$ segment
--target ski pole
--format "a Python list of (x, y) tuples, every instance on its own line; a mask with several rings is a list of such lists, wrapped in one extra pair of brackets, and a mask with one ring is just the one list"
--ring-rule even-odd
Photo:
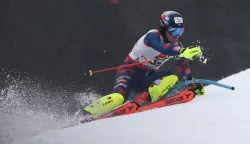
[(153, 64), (154, 60), (147, 60), (147, 61), (136, 63), (131, 64), (127, 64), (120, 66), (108, 68), (97, 70), (94, 71), (90, 70), (86, 73), (87, 76), (87, 74), (91, 76), (94, 75), (92, 74), (103, 72), (117, 69), (125, 67), (129, 67), (141, 64), (149, 63), (152, 62)]
[(164, 95), (163, 97), (165, 97), (171, 93), (172, 92), (177, 90), (182, 87), (192, 83), (201, 83), (215, 85), (219, 87), (220, 87), (231, 90), (235, 90), (235, 87), (228, 85), (220, 83), (215, 81), (203, 79), (193, 79), (195, 80), (191, 80), (185, 81), (180, 83), (175, 86)]
[(174, 88), (175, 89), (177, 89), (183, 86), (193, 83), (199, 83), (210, 84), (214, 85), (227, 89), (234, 90), (235, 88), (235, 87), (228, 85), (220, 83), (215, 81), (203, 79), (195, 79), (193, 80), (185, 81), (176, 85)]

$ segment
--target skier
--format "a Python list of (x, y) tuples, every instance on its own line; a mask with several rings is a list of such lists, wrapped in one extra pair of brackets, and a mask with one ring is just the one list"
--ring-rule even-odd
[[(96, 101), (89, 105), (84, 108), (84, 110), (92, 115), (97, 116), (104, 114), (125, 103), (129, 95), (132, 90), (143, 92), (134, 99), (139, 105), (143, 105), (145, 103), (151, 103), (156, 101), (160, 99), (163, 95), (167, 93), (169, 89), (173, 87), (178, 80), (178, 77), (171, 72), (171, 70), (159, 70), (160, 67), (167, 61), (172, 58), (174, 58), (176, 62), (177, 67), (179, 71), (182, 76), (183, 80), (189, 80), (194, 79), (186, 58), (191, 58), (190, 51), (192, 54), (192, 49), (183, 48), (180, 38), (184, 31), (184, 21), (182, 15), (177, 12), (173, 11), (164, 11), (161, 16), (159, 28), (151, 30), (141, 37), (134, 46), (132, 50), (126, 58), (121, 65), (141, 62), (149, 60), (155, 60), (150, 63), (142, 64), (130, 67), (123, 67), (118, 69), (115, 78), (113, 93), (107, 95), (100, 98)], [(198, 83), (190, 85), (190, 86), (195, 95), (203, 95), (205, 91), (202, 84)], [(179, 57), (181, 53), (182, 57)]]

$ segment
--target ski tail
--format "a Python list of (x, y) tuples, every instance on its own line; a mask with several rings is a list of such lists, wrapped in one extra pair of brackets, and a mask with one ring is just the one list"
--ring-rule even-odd
[(98, 120), (112, 117), (126, 115), (131, 114), (148, 110), (152, 109), (159, 108), (167, 106), (176, 105), (174, 104), (179, 104), (183, 103), (188, 102), (194, 99), (195, 95), (193, 91), (186, 90), (176, 95), (170, 97), (164, 98), (156, 102), (152, 103), (148, 105), (142, 106), (141, 107), (137, 104), (135, 102), (131, 102), (127, 103), (120, 107), (104, 115), (97, 118), (95, 119)]

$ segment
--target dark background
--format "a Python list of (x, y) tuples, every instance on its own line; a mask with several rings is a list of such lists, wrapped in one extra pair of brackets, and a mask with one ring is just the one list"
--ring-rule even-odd
[[(179, 12), (183, 15), (186, 26), (184, 36), (183, 34), (184, 45), (188, 46), (195, 44), (199, 41), (200, 45), (205, 48), (205, 53), (208, 58), (207, 64), (201, 64), (198, 62), (191, 62), (193, 72), (196, 77), (213, 80), (217, 80), (250, 67), (250, 39), (250, 19), (249, 21), (250, 13), (249, 6), (245, 0), (170, 0), (113, 0), (111, 1), (105, 0), (10, 0), (0, 0), (0, 49), (1, 75), (7, 70), (17, 69), (18, 71), (27, 73), (42, 77), (48, 80), (58, 81), (62, 84), (74, 83), (77, 87), (94, 87), (98, 92), (108, 93), (112, 88), (113, 79), (115, 71), (100, 73), (92, 77), (85, 77), (82, 71), (91, 69), (95, 70), (119, 65), (122, 62), (138, 39), (149, 30), (157, 27), (159, 23), (159, 19), (162, 12), (168, 10), (174, 10)], [(169, 66), (174, 70), (176, 69), (172, 63)], [(169, 67), (166, 63), (165, 67)]]

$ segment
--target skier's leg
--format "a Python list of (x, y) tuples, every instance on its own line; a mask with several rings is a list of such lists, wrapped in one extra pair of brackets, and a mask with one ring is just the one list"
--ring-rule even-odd
[(135, 70), (132, 68), (125, 67), (120, 69), (119, 69), (116, 74), (114, 87), (113, 92), (112, 94), (107, 95), (100, 98), (92, 104), (84, 108), (84, 110), (95, 116), (99, 116), (108, 112), (116, 107), (117, 107), (121, 105), (125, 102), (130, 90), (130, 85), (133, 74), (134, 76)]
[(145, 78), (145, 83), (146, 85), (150, 85), (148, 89), (135, 98), (135, 101), (140, 105), (148, 101), (149, 102), (154, 102), (158, 100), (164, 95), (168, 92), (169, 89), (173, 87), (178, 80), (178, 78), (175, 74), (174, 76), (171, 71), (163, 71), (159, 72), (152, 74)]
[(178, 77), (175, 75), (168, 75), (170, 76), (165, 76), (160, 79), (158, 79), (149, 87), (148, 92), (150, 96), (151, 100), (151, 102), (154, 102), (158, 100), (164, 95), (168, 92), (169, 89), (173, 87), (178, 80)]

